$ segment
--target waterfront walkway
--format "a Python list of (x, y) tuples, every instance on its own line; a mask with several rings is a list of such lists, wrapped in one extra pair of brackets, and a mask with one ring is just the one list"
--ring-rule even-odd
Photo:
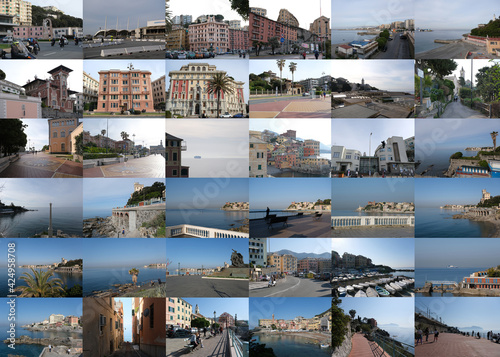
[(82, 164), (78, 163), (53, 155), (40, 152), (36, 154), (26, 154), (20, 155), (19, 159), (11, 164), (4, 170), (0, 173), (0, 177), (17, 178), (79, 178), (83, 176), (83, 171)]
[(258, 282), (250, 282), (250, 296), (253, 297), (331, 297), (332, 291), (331, 286), (329, 282), (315, 279), (303, 278), (294, 277), (290, 275), (285, 278), (276, 280), (276, 287), (268, 287), (268, 281)]
[(151, 155), (146, 157), (134, 159), (130, 159), (126, 162), (107, 165), (84, 169), (84, 177), (91, 177), (95, 178), (100, 177), (137, 177), (160, 178), (165, 177), (165, 160), (163, 156), (159, 155)]
[[(221, 333), (214, 337), (204, 338), (202, 332), (201, 336), (203, 347), (199, 346), (192, 352), (188, 355), (194, 357), (223, 357), (227, 355), (228, 333), (226, 329), (221, 336)], [(166, 355), (169, 357), (176, 357), (185, 355), (188, 352), (185, 346), (189, 343), (183, 338), (167, 338), (166, 343)]]
[(415, 356), (419, 357), (428, 356), (453, 357), (473, 357), (496, 356), (500, 356), (500, 345), (483, 338), (479, 339), (472, 337), (462, 336), (461, 334), (441, 333), (437, 342), (429, 342), (415, 346)]
[(282, 98), (284, 97), (266, 97), (262, 98), (256, 97), (250, 99), (250, 118), (331, 118), (331, 98), (327, 96), (324, 100), (318, 98), (314, 99), (297, 97)]
[(385, 353), (379, 345), (375, 342), (370, 341), (365, 338), (363, 334), (359, 333), (355, 333), (352, 338), (352, 349), (348, 357), (391, 357)]
[(331, 215), (329, 211), (324, 211), (319, 219), (315, 219), (313, 215), (293, 216), (289, 216), (286, 225), (280, 222), (272, 225), (272, 228), (268, 228), (268, 223), (264, 219), (250, 220), (250, 236), (258, 238), (259, 237), (265, 238), (269, 237), (300, 238), (322, 238), (331, 237)]
[(167, 296), (180, 296), (203, 297), (248, 297), (249, 289), (249, 283), (248, 279), (226, 279), (222, 278), (216, 279), (212, 279), (208, 277), (202, 278), (202, 275), (187, 275), (183, 276), (168, 276), (166, 281), (167, 283)]

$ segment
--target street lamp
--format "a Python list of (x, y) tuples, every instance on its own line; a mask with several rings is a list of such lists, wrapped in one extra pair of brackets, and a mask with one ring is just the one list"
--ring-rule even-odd
[(133, 138), (133, 147), (134, 157), (135, 155), (135, 134), (132, 134)]
[(371, 177), (371, 141), (372, 133), (370, 133), (369, 140), (369, 177)]

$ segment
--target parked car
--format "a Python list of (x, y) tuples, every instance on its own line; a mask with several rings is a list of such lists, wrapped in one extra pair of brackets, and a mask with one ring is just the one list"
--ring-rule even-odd
[(305, 92), (301, 95), (304, 96), (310, 96), (310, 93), (309, 92)]
[(191, 328), (191, 333), (194, 334), (196, 334), (198, 332), (198, 328), (194, 327)]
[(184, 338), (189, 337), (193, 334), (188, 330), (184, 329), (179, 329), (173, 333), (173, 338)]
[(172, 59), (178, 59), (178, 53), (179, 52), (175, 51), (171, 53)]
[(233, 118), (243, 118), (244, 117), (243, 113), (238, 113), (234, 115), (233, 114)]
[(394, 38), (390, 37), (389, 36), (388, 41), (392, 41), (393, 39)]
[(172, 52), (170, 51), (166, 51), (165, 54), (165, 58), (168, 59), (173, 59)]
[(202, 52), (202, 56), (204, 56), (201, 58), (210, 58), (210, 53), (206, 52)]
[(226, 113), (220, 115), (220, 118), (230, 118), (232, 117), (228, 112), (224, 112)]
[(187, 59), (187, 56), (185, 52), (179, 52), (178, 55), (178, 59)]
[(13, 38), (8, 36), (7, 36), (3, 38), (2, 41), (4, 43), (11, 43), (13, 42)]

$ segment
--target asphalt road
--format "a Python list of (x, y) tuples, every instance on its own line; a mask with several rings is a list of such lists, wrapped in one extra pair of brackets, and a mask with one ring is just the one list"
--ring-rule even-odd
[(278, 279), (275, 287), (267, 287), (267, 282), (263, 283), (249, 283), (252, 284), (261, 284), (262, 288), (254, 289), (250, 289), (250, 297), (331, 297), (331, 286), (328, 281), (314, 280), (316, 279), (300, 278), (291, 276), (287, 276), (286, 279)]
[(211, 279), (203, 278), (198, 275), (193, 275), (189, 276), (169, 276), (167, 279), (167, 296), (200, 297), (248, 297), (248, 280)]
[(61, 49), (57, 42), (53, 47), (50, 42), (39, 42), (40, 47), (40, 51), (36, 57), (38, 59), (83, 59), (83, 50), (80, 44), (76, 46), (73, 41), (69, 41), (68, 45), (66, 45)]
[(393, 38), (393, 40), (387, 42), (387, 52), (380, 52), (373, 57), (375, 59), (411, 59), (408, 41), (408, 39), (400, 39), (399, 34), (396, 34)]
[(479, 112), (472, 109), (463, 105), (458, 101), (456, 102), (452, 102), (448, 104), (444, 112), (441, 116), (441, 118), (488, 118)]
[(121, 58), (125, 59), (129, 58), (138, 59), (165, 59), (165, 51), (159, 51), (139, 53), (134, 53), (130, 55), (119, 55), (113, 56), (101, 57), (101, 49), (116, 49), (130, 47), (138, 47), (145, 46), (160, 45), (164, 44), (163, 42), (149, 41), (124, 41), (123, 43), (109, 46), (86, 48), (82, 51), (85, 59), (90, 58), (98, 58), (102, 59), (107, 58), (111, 59), (116, 58)]

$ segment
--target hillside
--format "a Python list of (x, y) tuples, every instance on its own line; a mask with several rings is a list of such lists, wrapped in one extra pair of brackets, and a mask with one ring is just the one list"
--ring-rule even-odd
[[(83, 27), (83, 20), (80, 18), (78, 18), (55, 11), (50, 10), (46, 10), (39, 6), (32, 5), (32, 26), (43, 26), (43, 19), (47, 18), (51, 19), (53, 28), (62, 27)], [(56, 18), (48, 15), (53, 15), (57, 17)]]
[(275, 253), (281, 255), (285, 254), (289, 254), (295, 256), (297, 259), (312, 258), (331, 259), (331, 254), (329, 253), (323, 253), (319, 254), (315, 253), (298, 253), (285, 249), (283, 249), (273, 253)]
[(478, 28), (475, 28), (471, 30), (471, 34), (477, 36), (481, 36), (486, 37), (487, 35), (490, 37), (500, 37), (500, 19), (496, 19), (498, 20), (490, 20), (490, 21), (486, 26)]

